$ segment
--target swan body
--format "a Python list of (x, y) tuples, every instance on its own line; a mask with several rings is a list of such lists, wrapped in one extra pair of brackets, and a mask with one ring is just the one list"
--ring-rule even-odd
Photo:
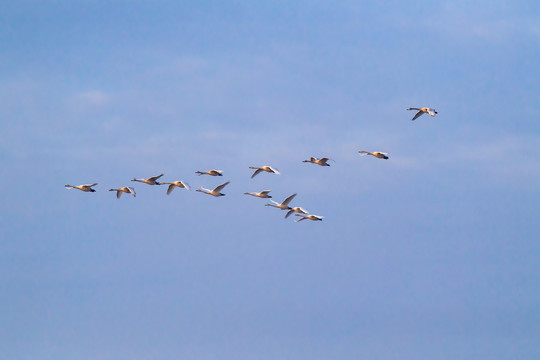
[(203, 172), (201, 171), (196, 171), (196, 172), (199, 176), (205, 174), (212, 176), (222, 176), (223, 170), (217, 170), (214, 169)]
[(75, 186), (67, 184), (64, 186), (68, 189), (78, 189), (85, 192), (95, 192), (97, 191), (91, 188), (99, 183), (94, 183), (92, 184), (87, 184)]
[(278, 208), (282, 210), (290, 210), (293, 208), (289, 207), (289, 204), (294, 198), (297, 194), (296, 193), (286, 198), (282, 203), (278, 203), (272, 200), (269, 200), (274, 204), (265, 204), (265, 206), (270, 206)]
[(257, 170), (252, 174), (251, 178), (253, 178), (257, 175), (263, 171), (270, 173), (280, 174), (280, 172), (270, 166), (255, 167), (251, 166), (248, 168), (253, 169)]
[(250, 193), (246, 192), (243, 194), (250, 195), (255, 197), (264, 198), (271, 198), (273, 197), (267, 194), (272, 190), (266, 190), (256, 193)]
[(185, 183), (181, 181), (177, 181), (173, 182), (164, 182), (160, 184), (168, 184), (169, 186), (167, 190), (167, 195), (171, 195), (170, 194), (174, 189), (176, 187), (183, 188), (187, 188), (185, 189), (190, 190), (190, 187)]
[(109, 189), (109, 191), (116, 191), (117, 193), (117, 198), (119, 199), (121, 197), (122, 193), (132, 194), (135, 198), (136, 196), (135, 190), (131, 187), (123, 187), (121, 188), (113, 189)]
[(424, 114), (428, 114), (432, 116), (433, 118), (437, 113), (438, 112), (434, 109), (426, 107), (421, 107), (423, 108), (409, 108), (406, 110), (416, 110), (418, 111), (412, 119), (413, 121), (419, 117)]
[(135, 181), (145, 183), (149, 185), (161, 185), (161, 183), (156, 180), (158, 179), (164, 175), (165, 174), (161, 174), (156, 176), (155, 176), (145, 179), (137, 179), (135, 178), (130, 181)]
[(285, 216), (285, 218), (287, 218), (292, 214), (293, 214), (294, 212), (303, 214), (307, 214), (310, 213), (306, 210), (300, 207), (294, 207), (290, 209)]
[(329, 166), (331, 165), (327, 163), (328, 160), (332, 160), (326, 157), (325, 157), (318, 159), (314, 157), (311, 157), (310, 160), (303, 160), (303, 162), (305, 162), (315, 164), (322, 166)]
[(323, 217), (322, 216), (314, 215), (306, 215), (296, 214), (296, 216), (302, 217), (294, 222), (297, 222), (308, 219), (314, 221), (322, 221), (323, 219)]
[(384, 159), (389, 159), (388, 154), (389, 153), (377, 152), (370, 152), (361, 150), (358, 152), (364, 155), (371, 155), (377, 158)]
[(197, 189), (196, 191), (211, 195), (217, 197), (221, 196), (225, 196), (226, 194), (221, 193), (221, 191), (224, 187), (230, 183), (230, 181), (227, 182), (222, 184), (218, 186), (214, 189), (213, 190), (207, 189), (201, 187), (201, 189)]

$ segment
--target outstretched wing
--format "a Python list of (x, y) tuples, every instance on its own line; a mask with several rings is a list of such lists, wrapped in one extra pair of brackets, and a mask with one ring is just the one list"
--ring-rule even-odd
[(216, 187), (213, 191), (216, 192), (221, 192), (222, 189), (230, 183), (230, 181), (227, 182)]
[(118, 190), (117, 191), (117, 198), (118, 200), (121, 196), (123, 192), (124, 191)]
[(279, 175), (281, 173), (279, 171), (269, 166), (269, 169), (274, 173)]
[(285, 199), (282, 203), (282, 205), (287, 206), (288, 206), (288, 205), (294, 198), (297, 194), (297, 193), (294, 194)]
[(291, 214), (295, 212), (292, 208), (291, 210), (290, 210), (286, 213), (285, 218), (288, 218)]
[(253, 178), (261, 172), (263, 171), (262, 169), (258, 169), (252, 174), (251, 178)]
[(262, 196), (264, 196), (268, 195), (269, 192), (271, 192), (271, 190), (263, 190), (265, 191), (261, 191), (259, 194)]
[(179, 182), (185, 187), (183, 188), (187, 188), (185, 189), (190, 190), (190, 188), (188, 184), (182, 181)]
[(303, 220), (307, 219), (307, 216), (302, 215), (298, 214), (295, 215), (300, 217), (302, 217), (294, 222), (299, 222)]
[(167, 195), (170, 195), (174, 189), (176, 185), (172, 184), (170, 185), (169, 186), (167, 190)]
[(153, 181), (154, 181), (158, 179), (163, 176), (165, 175), (163, 174), (160, 175), (151, 177), (146, 180)]
[(128, 187), (127, 188), (130, 194), (131, 193), (135, 198), (136, 196), (136, 194), (134, 188)]
[(418, 111), (412, 119), (413, 121), (419, 117), (424, 114), (424, 112), (420, 110), (421, 111)]

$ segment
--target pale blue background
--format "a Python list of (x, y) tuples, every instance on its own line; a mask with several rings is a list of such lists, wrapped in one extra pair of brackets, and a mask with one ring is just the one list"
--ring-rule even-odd
[[(44, 1), (1, 1), (0, 7), (0, 358), (20, 360), (183, 359), (540, 359), (540, 189), (540, 4), (536, 1)], [(326, 218), (321, 222), (283, 220), (284, 211), (263, 206), (265, 200), (244, 196), (243, 192), (270, 189), (277, 202), (297, 191), (294, 203)], [(134, 177), (148, 177), (163, 172), (165, 181), (183, 179), (196, 188), (231, 181), (221, 199), (178, 188), (168, 197), (165, 188), (129, 182)], [(440, 112), (434, 119), (426, 115), (411, 123), (410, 106), (432, 106)], [(251, 181), (248, 165), (277, 166), (282, 176), (263, 173)], [(108, 188), (135, 184), (138, 195), (117, 200)], [(300, 162), (310, 156), (328, 156), (336, 160), (328, 169)], [(64, 184), (99, 183), (96, 194), (64, 189)], [(389, 161), (359, 156), (359, 149), (390, 152)], [(194, 170), (224, 169), (224, 178), (196, 177)]]

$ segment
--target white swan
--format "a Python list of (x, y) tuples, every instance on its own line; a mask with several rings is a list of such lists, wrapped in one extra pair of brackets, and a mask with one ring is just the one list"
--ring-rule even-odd
[(286, 198), (282, 203), (278, 203), (272, 200), (270, 200), (270, 201), (275, 204), (265, 204), (265, 206), (270, 206), (278, 208), (284, 210), (291, 210), (292, 208), (288, 206), (289, 204), (292, 200), (297, 194), (296, 193)]
[(297, 222), (308, 219), (314, 221), (321, 221), (323, 220), (323, 216), (313, 215), (306, 215), (296, 214), (296, 216), (302, 217), (294, 222)]
[(252, 169), (256, 169), (256, 170), (251, 177), (252, 178), (253, 178), (261, 172), (263, 171), (271, 173), (280, 174), (280, 172), (270, 166), (255, 167), (251, 166), (248, 168)]
[(288, 218), (291, 214), (295, 212), (303, 214), (307, 214), (310, 213), (306, 210), (300, 207), (294, 207), (290, 209), (285, 216), (285, 218)]
[(306, 162), (319, 165), (322, 166), (329, 166), (331, 165), (327, 163), (328, 160), (332, 160), (326, 157), (325, 157), (318, 159), (314, 157), (311, 157), (310, 160), (303, 160), (303, 162)]
[(164, 175), (165, 174), (162, 174), (155, 176), (145, 179), (133, 179), (130, 181), (135, 181), (145, 183), (149, 185), (161, 185), (161, 183), (157, 181), (155, 181)]
[(229, 181), (216, 187), (215, 189), (211, 190), (201, 187), (201, 189), (197, 189), (196, 191), (211, 195), (216, 197), (223, 196), (227, 195), (220, 192), (224, 187), (230, 183), (230, 181)]
[(121, 197), (122, 193), (132, 194), (135, 198), (136, 196), (135, 190), (131, 187), (121, 187), (123, 188), (113, 189), (109, 189), (109, 191), (116, 191), (117, 193), (117, 198), (119, 199)]
[(171, 195), (170, 194), (174, 189), (176, 187), (183, 188), (187, 188), (185, 189), (190, 190), (190, 187), (185, 183), (181, 181), (176, 181), (172, 182), (163, 182), (160, 184), (168, 184), (169, 186), (167, 190), (167, 195)]
[(389, 153), (377, 152), (370, 152), (361, 150), (358, 152), (364, 155), (371, 155), (377, 158), (384, 159), (389, 159), (388, 154)]
[(78, 189), (85, 192), (95, 192), (97, 191), (91, 188), (99, 183), (94, 183), (92, 184), (88, 184), (75, 186), (67, 184), (65, 186), (66, 188), (71, 189)]
[(218, 170), (212, 169), (214, 170), (209, 170), (204, 172), (200, 171), (196, 171), (196, 172), (199, 176), (205, 174), (212, 176), (222, 176), (223, 170)]
[(422, 115), (426, 113), (432, 116), (433, 118), (437, 113), (438, 112), (434, 109), (426, 107), (421, 107), (423, 108), (409, 108), (406, 110), (416, 110), (418, 111), (412, 119), (413, 121)]
[(266, 190), (256, 193), (250, 193), (246, 192), (243, 194), (250, 195), (255, 197), (264, 198), (271, 198), (273, 197), (267, 194), (272, 191), (270, 190)]

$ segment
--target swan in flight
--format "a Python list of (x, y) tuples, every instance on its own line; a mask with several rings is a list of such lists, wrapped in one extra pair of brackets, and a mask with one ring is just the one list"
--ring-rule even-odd
[(250, 193), (246, 192), (243, 194), (250, 195), (255, 197), (264, 198), (271, 198), (273, 197), (267, 194), (272, 191), (270, 190), (266, 190), (256, 193)]
[(109, 189), (109, 191), (116, 191), (117, 193), (117, 198), (119, 199), (121, 197), (122, 193), (132, 194), (135, 198), (136, 196), (135, 190), (131, 187), (121, 187), (123, 188), (113, 189)]
[(292, 214), (293, 214), (294, 212), (303, 214), (307, 214), (310, 213), (306, 210), (300, 207), (294, 207), (290, 209), (285, 216), (285, 218), (287, 218)]
[(377, 152), (373, 152), (363, 151), (361, 150), (358, 152), (364, 155), (371, 155), (377, 158), (384, 159), (389, 159), (388, 154), (389, 153)]
[(425, 113), (431, 115), (433, 118), (437, 113), (438, 112), (434, 109), (426, 107), (421, 107), (423, 108), (409, 108), (406, 110), (416, 110), (418, 111), (412, 119), (413, 121)]
[(271, 173), (280, 174), (280, 172), (270, 166), (255, 167), (251, 166), (248, 168), (252, 169), (256, 169), (256, 170), (251, 177), (252, 178), (253, 178), (261, 172), (263, 171)]
[(331, 165), (327, 163), (328, 160), (332, 160), (326, 157), (325, 157), (318, 159), (314, 157), (311, 157), (310, 160), (303, 160), (303, 162), (306, 162), (319, 165), (322, 166), (329, 166)]
[(296, 214), (296, 216), (302, 217), (294, 222), (298, 222), (307, 219), (314, 221), (321, 221), (323, 220), (323, 216), (313, 215), (306, 215)]
[(170, 194), (174, 189), (176, 187), (183, 188), (187, 188), (185, 189), (190, 190), (190, 187), (185, 183), (181, 181), (177, 181), (173, 182), (164, 182), (160, 184), (168, 184), (169, 186), (167, 190), (167, 195), (171, 195)]
[(209, 170), (204, 172), (200, 171), (196, 171), (196, 172), (199, 176), (205, 174), (212, 176), (222, 176), (223, 170), (218, 170), (212, 169), (214, 170)]
[(145, 179), (133, 179), (130, 181), (135, 181), (145, 183), (149, 185), (161, 185), (161, 183), (157, 181), (155, 181), (164, 175), (165, 174), (162, 174), (155, 176)]
[(222, 184), (216, 187), (215, 189), (211, 190), (201, 187), (201, 189), (197, 189), (196, 191), (211, 195), (216, 197), (223, 196), (227, 195), (220, 192), (224, 187), (230, 183), (230, 181), (227, 182)]
[(78, 189), (85, 192), (95, 192), (97, 191), (91, 188), (99, 183), (94, 183), (92, 184), (88, 184), (75, 186), (67, 184), (64, 186), (68, 189)]
[(270, 201), (275, 204), (265, 204), (265, 206), (270, 206), (278, 208), (284, 210), (290, 210), (293, 208), (289, 207), (289, 204), (294, 198), (297, 194), (295, 193), (284, 200), (281, 204), (276, 202), (272, 200), (270, 200)]

